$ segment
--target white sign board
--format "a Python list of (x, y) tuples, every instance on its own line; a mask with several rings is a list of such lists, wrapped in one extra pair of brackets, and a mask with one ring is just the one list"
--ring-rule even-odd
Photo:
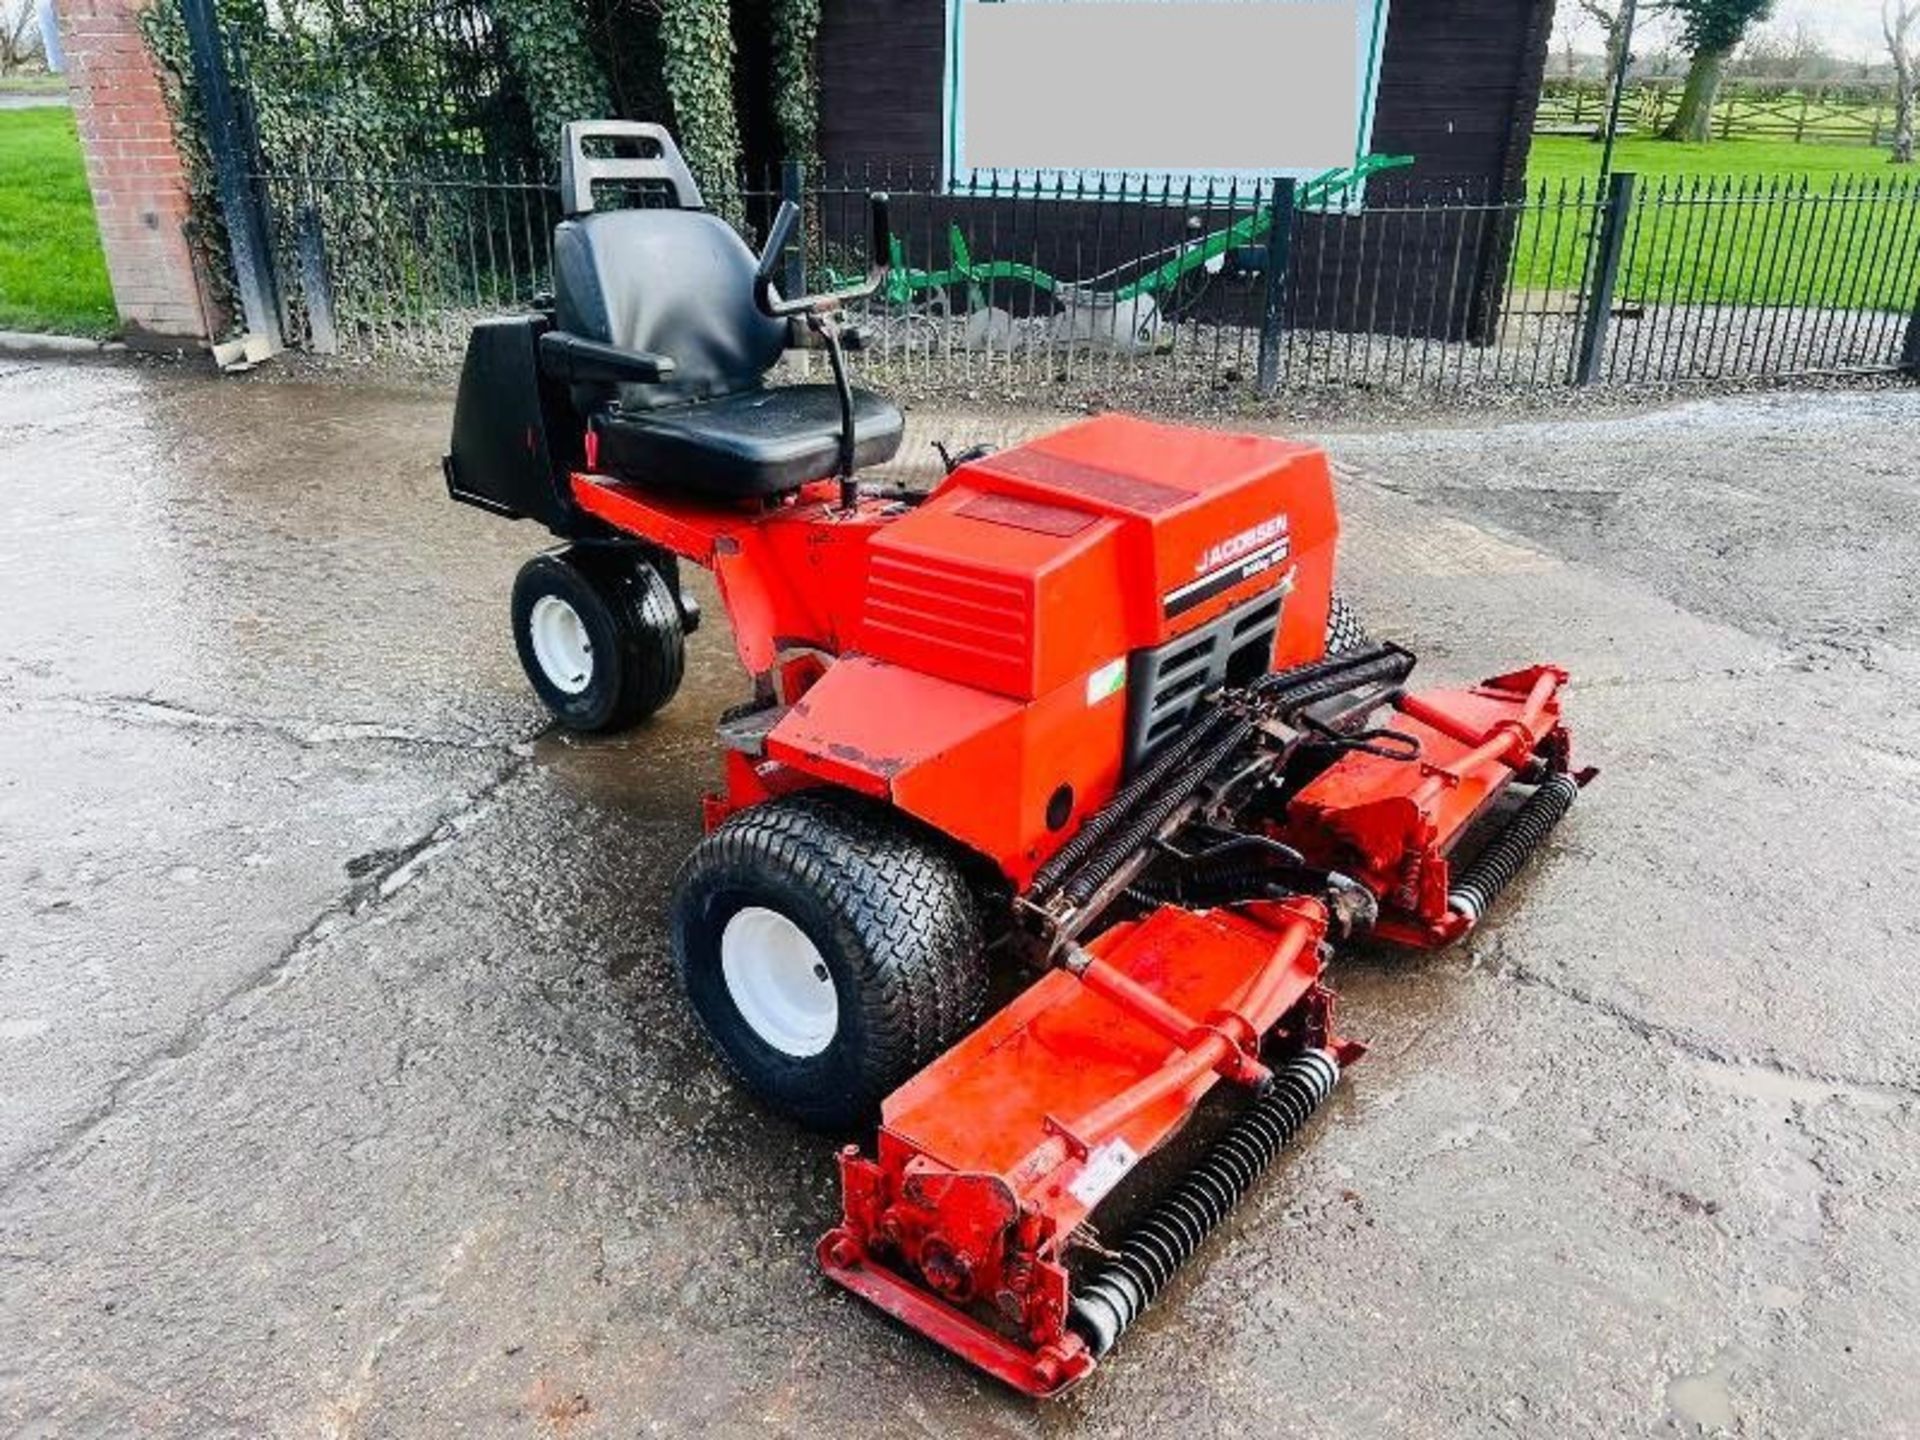
[(1357, 162), (1369, 146), (1389, 0), (948, 0), (944, 174), (949, 191), (1069, 195), (1080, 189), (1155, 193), (1191, 182), (1195, 190), (1288, 177), (1304, 179)]

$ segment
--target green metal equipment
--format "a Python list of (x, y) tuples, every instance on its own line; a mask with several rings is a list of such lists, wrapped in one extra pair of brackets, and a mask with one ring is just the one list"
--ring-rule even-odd
[[(889, 278), (881, 294), (890, 305), (910, 305), (919, 294), (966, 286), (969, 310), (984, 307), (989, 287), (997, 282), (1024, 282), (1049, 295), (1067, 291), (1116, 304), (1171, 292), (1183, 279), (1233, 251), (1263, 243), (1275, 222), (1275, 206), (1259, 207), (1228, 226), (1191, 241), (1183, 241), (1083, 281), (1062, 281), (1036, 266), (1014, 261), (976, 261), (958, 224), (949, 225), (950, 264), (942, 269), (919, 269), (908, 264), (903, 240), (896, 234), (889, 238)], [(1412, 165), (1414, 156), (1368, 155), (1352, 167), (1332, 169), (1295, 187), (1295, 209), (1325, 209), (1338, 202), (1375, 174)], [(1108, 292), (1099, 290), (1100, 283), (1155, 258), (1155, 254), (1169, 257)], [(847, 280), (829, 267), (830, 283), (837, 288)]]

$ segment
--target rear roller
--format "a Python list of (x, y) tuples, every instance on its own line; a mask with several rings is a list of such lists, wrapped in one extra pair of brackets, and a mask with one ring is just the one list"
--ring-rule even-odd
[(1340, 1063), (1328, 1052), (1311, 1048), (1276, 1071), (1272, 1087), (1249, 1106), (1192, 1170), (1133, 1227), (1073, 1297), (1070, 1325), (1085, 1341), (1096, 1359), (1104, 1355), (1227, 1215), (1333, 1090), (1340, 1076)]
[(1560, 772), (1541, 784), (1486, 847), (1455, 876), (1448, 897), (1449, 909), (1476, 925), (1502, 891), (1509, 885), (1566, 814), (1579, 795), (1579, 783), (1573, 776)]

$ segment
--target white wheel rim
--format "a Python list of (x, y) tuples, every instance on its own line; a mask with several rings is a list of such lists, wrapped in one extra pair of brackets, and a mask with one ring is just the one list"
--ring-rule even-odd
[(585, 690), (592, 679), (593, 666), (592, 647), (586, 628), (577, 611), (565, 600), (553, 595), (543, 595), (534, 602), (528, 620), (529, 635), (535, 658), (547, 680), (564, 694), (575, 695)]
[(825, 1051), (837, 1034), (839, 1007), (833, 980), (817, 948), (800, 927), (780, 912), (761, 906), (745, 906), (729, 919), (720, 938), (721, 973), (734, 1006), (752, 1031), (768, 1046), (792, 1058), (807, 1058)]

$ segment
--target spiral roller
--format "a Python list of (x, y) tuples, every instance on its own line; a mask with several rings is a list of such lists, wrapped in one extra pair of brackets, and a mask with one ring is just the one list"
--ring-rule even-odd
[(1336, 1086), (1340, 1064), (1324, 1050), (1306, 1050), (1276, 1070), (1271, 1088), (1254, 1101), (1210, 1148), (1190, 1172), (1136, 1224), (1073, 1297), (1071, 1323), (1096, 1355), (1102, 1357), (1198, 1248)]
[(1541, 784), (1494, 839), (1456, 875), (1448, 893), (1449, 909), (1477, 923), (1568, 811), (1579, 793), (1579, 783), (1570, 775), (1559, 772)]

